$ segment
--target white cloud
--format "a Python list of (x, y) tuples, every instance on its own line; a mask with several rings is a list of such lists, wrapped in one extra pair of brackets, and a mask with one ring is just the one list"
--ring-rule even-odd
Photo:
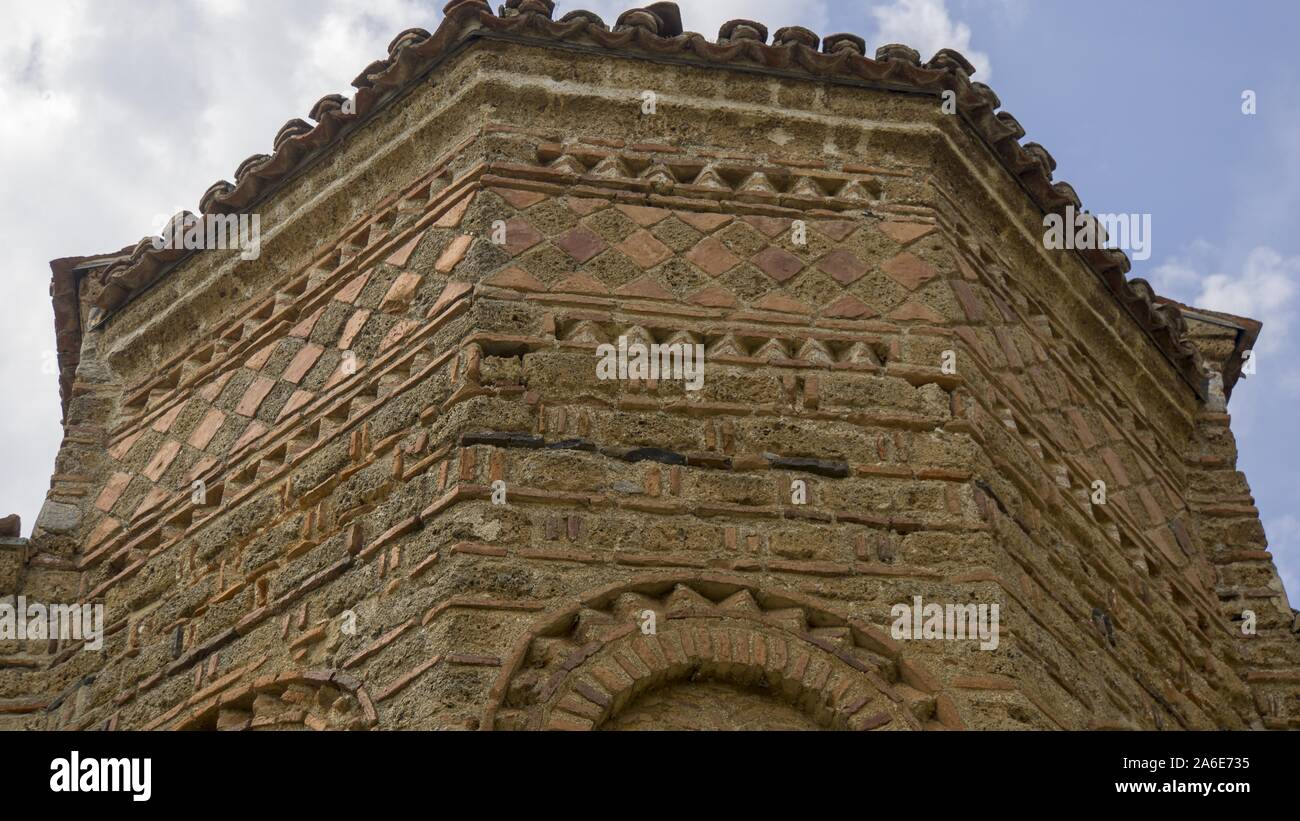
[(1235, 273), (1223, 273), (1219, 249), (1203, 240), (1197, 240), (1180, 254), (1165, 261), (1150, 272), (1150, 280), (1157, 292), (1195, 307), (1252, 318), (1265, 323), (1256, 351), (1263, 354), (1279, 351), (1291, 338), (1300, 292), (1300, 257), (1286, 257), (1269, 246), (1258, 246), (1248, 252)]
[(975, 66), (977, 79), (987, 83), (992, 73), (990, 60), (987, 53), (971, 50), (971, 31), (968, 25), (953, 20), (943, 0), (895, 0), (891, 4), (872, 8), (871, 13), (878, 26), (876, 34), (877, 44), (902, 43), (918, 50), (924, 61), (943, 48), (951, 48), (960, 52)]
[(1240, 273), (1234, 275), (1218, 273), (1205, 277), (1195, 303), (1199, 307), (1262, 320), (1265, 327), (1257, 346), (1258, 352), (1265, 354), (1277, 351), (1290, 337), (1295, 315), (1295, 299), (1300, 278), (1300, 257), (1285, 257), (1270, 247), (1258, 247), (1250, 252)]
[(155, 214), (196, 207), (198, 198), (213, 181), (231, 178), (236, 165), (249, 154), (269, 151), (272, 137), (287, 119), (304, 116), (323, 94), (350, 91), (350, 81), (368, 62), (384, 56), (387, 43), (401, 30), (417, 25), (433, 31), (440, 17), (435, 5), (418, 0), (285, 0), (273, 3), (226, 0), (220, 3), (99, 0), (48, 4), (12, 4), (0, 29), (0, 175), (8, 195), (0, 200), (0, 222), (10, 254), (0, 285), (0, 304), (6, 309), (0, 352), (0, 384), (5, 386), (0, 422), (0, 451), (7, 458), (0, 474), (0, 515), (18, 511), (28, 533), (44, 498), (61, 435), (57, 376), (42, 369), (54, 349), (53, 318), (48, 292), (51, 258), (116, 250), (150, 232)]

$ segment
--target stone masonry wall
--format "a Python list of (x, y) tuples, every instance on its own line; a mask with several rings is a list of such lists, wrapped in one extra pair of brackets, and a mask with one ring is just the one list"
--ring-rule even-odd
[[(932, 96), (480, 41), (267, 201), (261, 260), (209, 253), (188, 261), (84, 338), (50, 500), (22, 560), (21, 593), (49, 601), (103, 601), (109, 630), (101, 654), (56, 641), (0, 644), (0, 728), (563, 728), (668, 726), (886, 728), (1140, 728), (1297, 727), (1297, 641), (1221, 414), (1214, 415), (1080, 259), (1041, 248), (1041, 213), (960, 119), (942, 114)], [(919, 594), (927, 601), (999, 603), (1001, 645), (891, 639), (890, 608)], [(619, 339), (705, 345), (705, 385), (598, 380), (596, 346)], [(1246, 603), (1263, 613), (1258, 640), (1244, 641), (1233, 620)], [(642, 113), (643, 90), (657, 91), (657, 113)], [(791, 503), (794, 482), (807, 485), (807, 504)], [(1106, 504), (1091, 501), (1095, 480), (1106, 483)], [(640, 631), (646, 610), (655, 613), (655, 635)]]

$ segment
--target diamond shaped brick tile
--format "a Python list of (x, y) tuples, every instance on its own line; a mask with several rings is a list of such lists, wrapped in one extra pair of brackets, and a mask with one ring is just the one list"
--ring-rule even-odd
[(672, 251), (644, 228), (634, 233), (617, 246), (618, 250), (628, 257), (642, 269), (647, 269), (659, 264), (672, 256)]
[(685, 211), (675, 211), (676, 216), (684, 222), (702, 233), (708, 234), (729, 223), (734, 219), (730, 215)]
[(700, 242), (686, 254), (687, 259), (710, 276), (718, 276), (730, 270), (742, 262), (741, 258), (732, 253), (720, 240), (711, 237), (705, 239)]
[(842, 242), (856, 230), (858, 223), (847, 220), (821, 220), (814, 223), (814, 229), (823, 235), (837, 242)]
[(833, 278), (842, 285), (848, 285), (856, 281), (865, 275), (869, 269), (856, 256), (846, 250), (838, 250), (829, 254), (818, 263), (818, 268)]
[(909, 290), (915, 290), (938, 275), (938, 271), (928, 264), (911, 253), (903, 252), (892, 258), (882, 265), (882, 270), (895, 281)]
[(906, 245), (934, 231), (936, 226), (926, 223), (899, 221), (886, 221), (878, 226), (882, 232), (899, 244)]
[(731, 292), (719, 286), (712, 285), (698, 291), (689, 298), (690, 302), (707, 307), (715, 307), (728, 308), (736, 305), (737, 299)]
[(667, 218), (670, 212), (665, 209), (631, 205), (621, 204), (616, 207), (640, 226), (646, 228), (653, 226)]
[(775, 247), (768, 247), (752, 259), (754, 264), (779, 283), (784, 283), (792, 278), (802, 271), (804, 264), (800, 258), (783, 249)]
[(585, 263), (597, 255), (607, 247), (605, 241), (598, 235), (584, 226), (578, 226), (554, 240), (554, 244), (579, 263)]
[(524, 210), (544, 200), (547, 196), (537, 192), (503, 188), (492, 188), (491, 190), (500, 196), (512, 206), (520, 210)]
[(529, 273), (515, 266), (511, 266), (493, 275), (486, 280), (484, 284), (524, 291), (539, 292), (547, 290), (545, 284)]
[[(435, 270), (440, 273), (449, 273), (464, 258), (472, 243), (473, 237), (469, 235), (460, 235), (451, 241), (435, 263)], [(518, 234), (507, 229), (507, 238), (506, 247), (509, 251), (512, 247), (512, 238), (519, 241), (519, 246), (523, 243)], [(537, 237), (536, 241), (529, 241), (525, 247), (530, 247), (541, 239), (533, 230), (533, 235)], [(521, 251), (510, 250), (513, 255)]]
[(864, 302), (851, 294), (846, 294), (824, 309), (822, 315), (829, 318), (857, 319), (875, 315), (876, 311)]
[(516, 256), (531, 248), (543, 240), (543, 236), (526, 219), (516, 217), (506, 221), (505, 226), (504, 248), (511, 256)]
[(745, 216), (744, 220), (769, 238), (775, 238), (790, 229), (793, 220), (789, 218), (781, 218), (758, 216)]

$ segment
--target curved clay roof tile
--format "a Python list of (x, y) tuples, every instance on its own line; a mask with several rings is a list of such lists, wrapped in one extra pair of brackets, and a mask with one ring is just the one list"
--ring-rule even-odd
[(987, 107), (990, 111), (1001, 107), (1001, 100), (992, 88), (982, 82), (972, 81), (970, 84), (970, 89), (976, 96), (979, 101), (977, 105), (982, 108)]
[(221, 180), (209, 186), (200, 199), (199, 204), (200, 212), (204, 214), (210, 214), (225, 213), (218, 199), (227, 195), (234, 189), (234, 185), (227, 180)]
[(1050, 181), (1053, 173), (1056, 168), (1056, 161), (1048, 151), (1040, 144), (1036, 142), (1030, 142), (1022, 145), (1022, 150), (1031, 157), (1041, 170), (1044, 176)]
[(300, 118), (295, 118), (286, 122), (277, 133), (273, 141), (273, 149), (278, 150), (287, 141), (293, 138), (309, 133), (313, 128), (313, 126)]
[(768, 29), (764, 24), (749, 20), (738, 19), (725, 22), (720, 29), (717, 42), (721, 44), (726, 44), (736, 40), (749, 40), (766, 43), (768, 36)]
[(674, 2), (655, 2), (645, 7), (645, 9), (655, 15), (660, 22), (659, 34), (664, 37), (675, 37), (683, 33), (683, 26), (679, 6)]
[(950, 48), (943, 48), (938, 51), (924, 67), (950, 71), (957, 71), (968, 77), (976, 72), (975, 67), (959, 52)]
[(1026, 133), (1024, 129), (1012, 114), (1006, 111), (999, 111), (995, 116), (998, 121), (1010, 131), (1013, 137), (1017, 142), (1024, 137)]
[(307, 116), (314, 121), (320, 123), (329, 112), (341, 110), (348, 98), (341, 94), (334, 93), (326, 95), (321, 98), (314, 104)]
[(809, 29), (799, 26), (788, 26), (777, 30), (774, 36), (773, 43), (778, 46), (788, 46), (796, 43), (815, 50), (820, 46), (821, 37)]
[(552, 18), (555, 6), (554, 0), (508, 0), (503, 8), (513, 10), (520, 14), (527, 14), (532, 13), (541, 14), (548, 19)]
[(836, 54), (844, 51), (862, 56), (866, 54), (866, 43), (864, 39), (851, 33), (839, 33), (826, 36), (821, 43), (825, 54)]
[(235, 170), (234, 174), (237, 185), (243, 181), (244, 177), (271, 159), (271, 155), (259, 153), (250, 156), (240, 163)]
[(617, 18), (614, 31), (620, 31), (637, 28), (645, 30), (652, 34), (660, 34), (661, 21), (658, 16), (644, 8), (626, 10)]
[(591, 26), (604, 30), (608, 30), (608, 26), (598, 14), (585, 10), (575, 10), (564, 15), (558, 22), (562, 24), (566, 24), (581, 21), (586, 21)]
[(360, 89), (372, 87), (374, 83), (372, 76), (381, 74), (390, 67), (390, 61), (386, 59), (381, 60), (377, 60), (368, 65), (352, 82), (353, 87)]
[(1131, 269), (1131, 263), (1127, 255), (1124, 251), (1117, 249), (1101, 249), (1104, 260), (1103, 265), (1104, 269), (1116, 269), (1122, 275), (1126, 275)]
[(920, 66), (920, 55), (917, 50), (903, 44), (889, 44), (880, 46), (876, 51), (875, 59), (882, 62), (899, 61), (915, 66)]
[(476, 8), (491, 15), (491, 7), (487, 0), (450, 0), (443, 9), (444, 18), (452, 17)]
[(422, 28), (410, 28), (399, 33), (390, 43), (387, 50), (391, 58), (395, 57), (400, 50), (408, 45), (417, 44), (430, 38), (430, 33), (426, 30)]

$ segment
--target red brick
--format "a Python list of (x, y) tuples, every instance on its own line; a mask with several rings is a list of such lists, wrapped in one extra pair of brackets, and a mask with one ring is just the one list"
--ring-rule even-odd
[(381, 311), (389, 313), (397, 313), (403, 311), (412, 299), (422, 279), (420, 275), (408, 271), (402, 273), (396, 278), (383, 298), (379, 307)]
[(848, 285), (855, 282), (866, 274), (869, 269), (856, 256), (847, 251), (838, 250), (829, 254), (818, 263), (818, 268), (829, 275), (842, 285)]
[(337, 348), (341, 350), (345, 350), (351, 347), (353, 341), (371, 315), (371, 311), (365, 309), (361, 309), (352, 314), (345, 325), (337, 344)]
[(473, 199), (472, 195), (463, 198), (444, 212), (433, 225), (439, 228), (455, 228), (459, 226), (467, 210)]
[(187, 402), (180, 402), (172, 408), (156, 419), (152, 426), (153, 430), (164, 434), (168, 432), (174, 424), (176, 420), (186, 407)]
[(586, 216), (599, 210), (609, 204), (609, 200), (596, 198), (567, 197), (566, 202), (567, 206), (573, 211), (581, 216)]
[[(450, 242), (435, 263), (435, 270), (440, 273), (450, 273), (463, 259), (471, 246), (473, 239), (470, 235), (459, 235)], [(511, 244), (507, 241), (507, 248)]]
[(254, 421), (249, 426), (232, 446), (230, 452), (234, 453), (238, 451), (260, 437), (267, 431), (267, 427), (260, 422)]
[(909, 252), (903, 252), (884, 263), (881, 268), (886, 274), (909, 290), (915, 290), (933, 278), (938, 276), (938, 272), (930, 265)]
[(640, 226), (646, 228), (657, 224), (669, 216), (669, 211), (659, 208), (620, 204), (616, 207)]
[(732, 221), (733, 217), (729, 215), (703, 212), (675, 211), (676, 216), (696, 230), (706, 234), (710, 233)]
[(298, 352), (290, 363), (280, 378), (294, 384), (298, 384), (308, 371), (312, 368), (323, 353), (323, 347), (313, 343), (309, 343)]
[(255, 371), (260, 371), (267, 363), (275, 351), (279, 343), (277, 341), (264, 346), (244, 361), (243, 366)]
[(608, 294), (609, 290), (603, 283), (586, 274), (574, 274), (555, 285), (550, 289), (552, 292), (594, 294)]
[(201, 450), (206, 448), (225, 420), (225, 414), (214, 408), (208, 410), (203, 418), (190, 434), (188, 444), (197, 449)]
[(858, 223), (846, 220), (819, 220), (814, 225), (815, 229), (822, 234), (838, 242), (842, 242), (858, 228)]
[(236, 407), (235, 412), (241, 415), (250, 417), (255, 415), (258, 409), (275, 384), (275, 380), (259, 375), (253, 381), (246, 390), (243, 396)]
[(689, 297), (689, 302), (707, 307), (717, 307), (726, 308), (735, 306), (737, 299), (731, 292), (719, 286), (713, 285), (702, 289)]
[(789, 252), (774, 246), (766, 249), (755, 256), (752, 261), (763, 271), (779, 283), (784, 283), (801, 272), (804, 266), (803, 261)]
[(316, 395), (313, 392), (300, 389), (294, 391), (290, 398), (277, 417), (277, 422), (286, 418), (305, 405)]
[(125, 490), (133, 477), (126, 473), (118, 472), (113, 474), (100, 493), (95, 503), (96, 508), (106, 513), (110, 511)]
[(492, 188), (491, 190), (500, 196), (513, 207), (519, 210), (524, 210), (540, 202), (545, 199), (545, 195), (537, 192), (503, 188)]
[(924, 321), (934, 323), (940, 323), (944, 321), (944, 317), (931, 308), (916, 302), (908, 302), (889, 313), (887, 318), (895, 320), (914, 321)]
[(936, 227), (932, 224), (900, 221), (887, 221), (879, 225), (880, 230), (889, 237), (900, 244), (906, 245), (934, 231)]
[(423, 232), (413, 238), (389, 255), (385, 262), (396, 267), (401, 267), (406, 265), (411, 255), (423, 237)]
[(616, 295), (668, 300), (674, 298), (672, 293), (663, 288), (652, 276), (646, 276), (619, 288), (615, 291)]
[(722, 242), (714, 238), (706, 238), (699, 243), (686, 254), (687, 259), (706, 273), (715, 277), (732, 269), (741, 262), (741, 258), (732, 253)]
[(971, 322), (984, 322), (985, 314), (983, 305), (971, 287), (965, 281), (957, 280), (951, 283), (952, 288), (964, 312)]
[(315, 326), (326, 309), (322, 306), (302, 320), (290, 330), (288, 335), (291, 337), (304, 339), (310, 336)]
[(749, 215), (742, 218), (748, 223), (769, 238), (775, 238), (790, 229), (793, 220), (789, 218), (779, 218)]
[(876, 311), (864, 302), (851, 294), (846, 294), (822, 311), (823, 315), (829, 318), (837, 318), (856, 319), (876, 315)]
[(181, 443), (175, 440), (166, 440), (143, 471), (144, 475), (152, 481), (157, 482), (173, 461), (181, 449)]
[(357, 299), (367, 283), (372, 272), (366, 271), (352, 278), (347, 285), (335, 294), (334, 299), (347, 303), (353, 303)]
[(584, 226), (578, 226), (555, 240), (554, 244), (578, 262), (584, 263), (596, 256), (607, 247), (602, 238)]
[(542, 292), (546, 290), (545, 284), (529, 273), (518, 267), (511, 266), (493, 275), (483, 282), (488, 285), (516, 290), (534, 292)]
[(672, 256), (672, 251), (649, 232), (643, 229), (634, 233), (617, 246), (618, 250), (643, 269), (651, 268), (663, 262)]
[(803, 314), (812, 314), (812, 308), (804, 303), (778, 293), (769, 293), (752, 306), (757, 309), (786, 313)]

